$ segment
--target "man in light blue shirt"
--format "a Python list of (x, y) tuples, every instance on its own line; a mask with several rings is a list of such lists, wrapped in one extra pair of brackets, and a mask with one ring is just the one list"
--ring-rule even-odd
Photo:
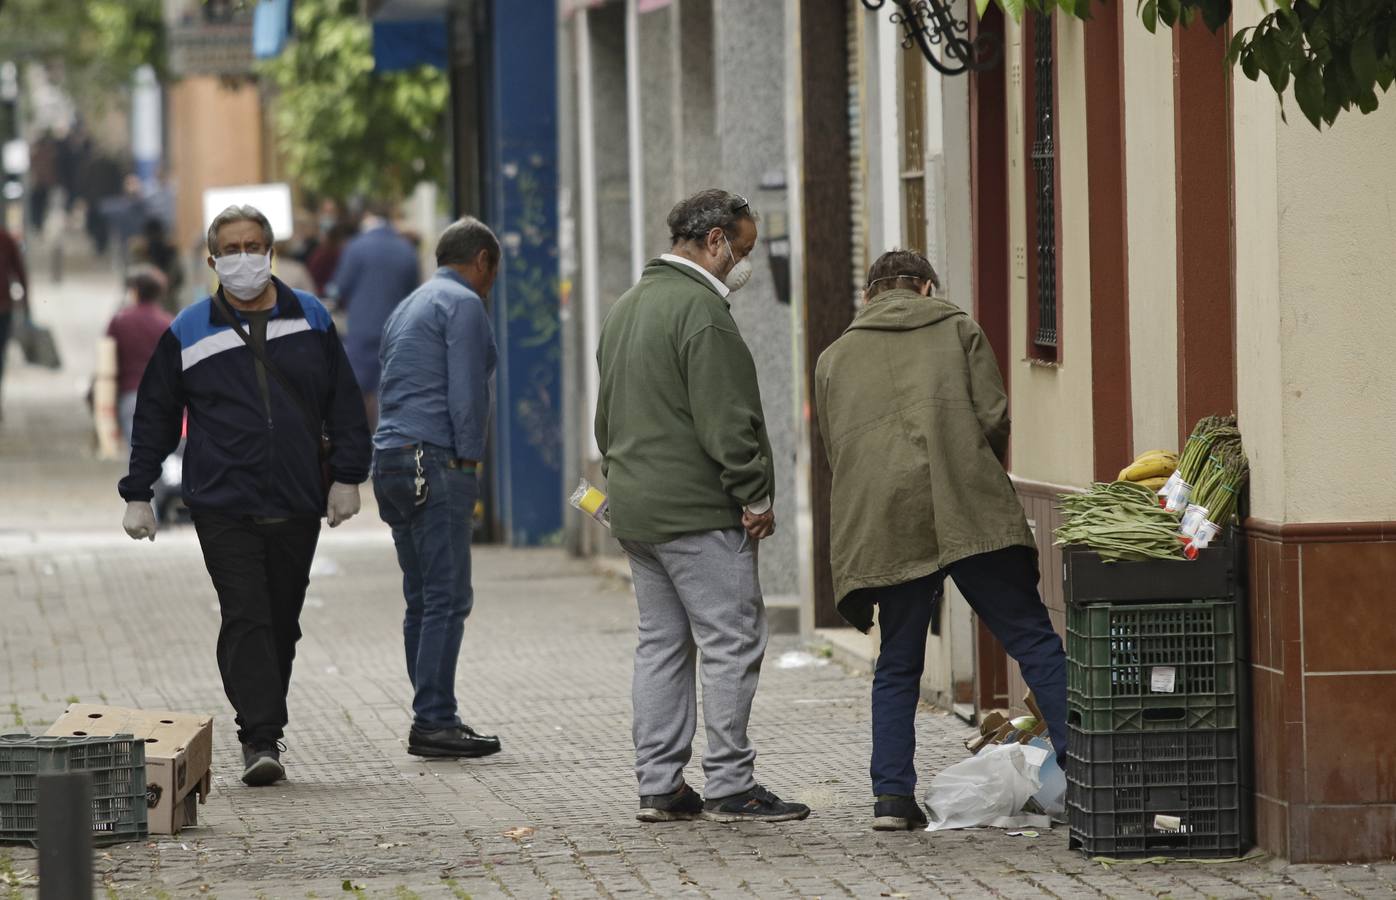
[(436, 247), (437, 273), (398, 305), (384, 325), (381, 348), (380, 420), (374, 438), (373, 482), (381, 518), (391, 527), (401, 569), (406, 603), (404, 629), (407, 669), (414, 692), (414, 717), (407, 752), (422, 757), (479, 757), (500, 751), (499, 738), (478, 733), (459, 719), (454, 683), (464, 623), (472, 608), (470, 545), (473, 511), (478, 496), (477, 469), (485, 449), (497, 352), (484, 301), (494, 282), (502, 253), (496, 235), (481, 222), (468, 216), (446, 228)]

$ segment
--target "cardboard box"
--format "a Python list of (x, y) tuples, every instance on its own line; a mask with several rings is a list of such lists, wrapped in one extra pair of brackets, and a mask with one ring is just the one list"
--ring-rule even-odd
[(147, 797), (149, 832), (153, 834), (177, 834), (181, 828), (197, 824), (197, 807), (206, 800), (211, 788), (212, 717), (192, 714), (130, 709), (89, 704), (75, 704), (70, 706), (48, 731), (48, 735), (105, 736), (128, 733), (145, 741)]

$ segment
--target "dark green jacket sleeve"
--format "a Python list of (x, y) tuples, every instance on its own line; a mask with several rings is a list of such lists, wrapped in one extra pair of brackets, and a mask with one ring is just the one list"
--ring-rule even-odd
[(764, 420), (755, 365), (747, 346), (739, 334), (711, 324), (690, 337), (679, 350), (696, 433), (700, 446), (721, 467), (723, 487), (739, 506), (748, 506), (774, 495), (774, 476), (768, 441), (765, 437)]
[(968, 359), (972, 402), (983, 433), (995, 455), (1001, 462), (1005, 459), (1009, 446), (1011, 423), (1008, 411), (1008, 399), (993, 351), (979, 325), (963, 317), (960, 321), (960, 336)]
[[(596, 443), (601, 459), (601, 470), (603, 478), (607, 477), (609, 473), (609, 465), (606, 455), (609, 444), (609, 423), (607, 411), (607, 399), (604, 391), (598, 397), (593, 426)], [(600, 352), (598, 348), (595, 363), (600, 369)]]

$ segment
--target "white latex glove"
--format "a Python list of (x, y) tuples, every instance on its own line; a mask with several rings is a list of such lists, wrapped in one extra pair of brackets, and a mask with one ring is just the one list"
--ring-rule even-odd
[(351, 518), (360, 511), (360, 497), (358, 485), (348, 485), (336, 482), (331, 485), (328, 495), (327, 512), (328, 525), (333, 528)]
[(153, 508), (149, 502), (134, 501), (128, 502), (123, 521), (123, 528), (132, 539), (138, 540), (146, 538), (153, 542), (158, 528)]

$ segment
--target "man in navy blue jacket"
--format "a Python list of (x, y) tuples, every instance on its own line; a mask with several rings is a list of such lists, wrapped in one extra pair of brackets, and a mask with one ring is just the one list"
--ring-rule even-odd
[[(222, 621), (216, 650), (226, 693), (234, 709), (244, 756), (244, 783), (270, 785), (284, 777), (279, 743), (288, 720), (286, 701), (302, 606), (323, 515), (334, 527), (359, 512), (359, 485), (367, 479), (372, 454), (362, 397), (328, 312), (312, 294), (292, 290), (269, 274), (274, 235), (265, 215), (245, 205), (220, 212), (208, 231), (209, 264), (220, 277), (217, 293), (185, 309), (163, 335), (138, 387), (129, 472), (118, 488), (128, 506), (123, 526), (132, 539), (156, 538), (151, 489), (166, 456), (177, 447), (186, 408), (188, 419), (182, 488), (220, 604)], [(333, 481), (327, 490), (322, 474), (322, 434), (331, 440), (326, 462)]]

